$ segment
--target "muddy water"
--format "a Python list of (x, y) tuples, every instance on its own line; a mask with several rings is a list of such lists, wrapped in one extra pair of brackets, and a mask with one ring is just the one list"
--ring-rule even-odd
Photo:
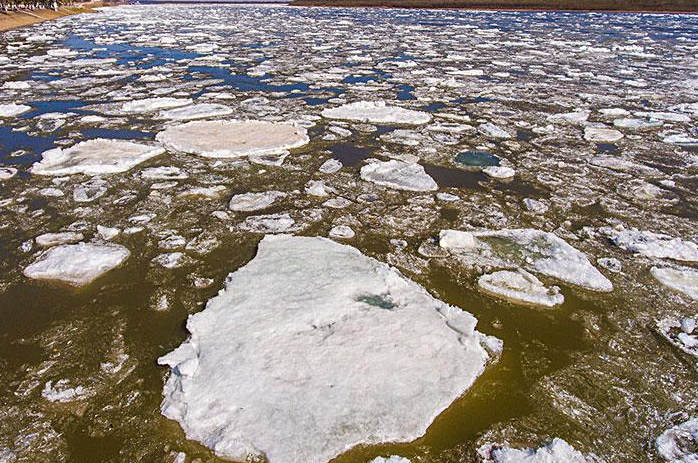
[[(32, 109), (0, 125), (0, 165), (18, 168), (18, 175), (0, 186), (0, 455), (7, 449), (17, 462), (173, 462), (178, 451), (190, 461), (220, 462), (207, 448), (186, 439), (178, 424), (159, 414), (166, 369), (155, 362), (186, 339), (186, 316), (199, 311), (222, 288), (226, 276), (252, 259), (261, 236), (238, 227), (251, 213), (231, 214), (226, 203), (236, 193), (273, 190), (289, 192), (289, 196), (262, 213), (291, 213), (306, 236), (326, 236), (335, 224), (349, 224), (357, 234), (350, 243), (366, 254), (393, 265), (442, 300), (474, 314), (480, 331), (502, 339), (505, 350), (467, 393), (437, 418), (424, 437), (410, 443), (353, 449), (335, 460), (342, 463), (364, 463), (379, 455), (399, 454), (422, 462), (480, 462), (475, 450), (484, 443), (505, 441), (530, 448), (557, 436), (608, 461), (659, 461), (652, 442), (665, 429), (697, 413), (695, 359), (679, 353), (655, 333), (656, 320), (696, 314), (696, 302), (659, 286), (648, 274), (649, 267), (675, 263), (643, 258), (620, 250), (589, 230), (618, 223), (696, 240), (696, 171), (691, 149), (661, 142), (665, 132), (695, 136), (695, 117), (627, 135), (615, 144), (586, 143), (579, 125), (552, 123), (547, 116), (583, 107), (592, 111), (591, 122), (613, 124), (598, 111), (614, 105), (630, 112), (663, 111), (698, 99), (689, 74), (698, 44), (698, 23), (693, 17), (637, 15), (500, 14), (266, 8), (157, 6), (116, 8), (90, 17), (75, 17), (0, 36), (2, 81), (30, 80), (30, 89), (1, 92), (2, 103), (24, 103)], [(46, 149), (101, 137), (152, 142), (167, 123), (151, 114), (121, 114), (109, 104), (164, 95), (230, 105), (237, 119), (304, 120), (312, 142), (292, 152), (280, 167), (240, 161), (218, 161), (170, 152), (122, 174), (106, 176), (108, 193), (90, 203), (75, 203), (71, 192), (89, 179), (78, 175), (55, 182), (27, 171)], [(467, 269), (449, 257), (429, 257), (419, 250), (448, 228), (536, 228), (554, 232), (595, 260), (613, 256), (624, 266), (621, 274), (600, 268), (617, 289), (609, 295), (546, 281), (561, 286), (566, 302), (553, 310), (518, 306), (482, 294), (477, 288), (478, 269)], [(74, 229), (95, 240), (95, 226), (137, 227), (130, 218), (147, 213), (156, 215), (140, 232), (114, 239), (132, 252), (126, 264), (81, 290), (30, 281), (20, 273), (40, 252), (32, 240), (42, 233)], [(335, 100), (395, 100), (434, 115), (434, 123), (412, 128), (332, 121), (318, 117), (322, 109), (341, 102)], [(407, 154), (415, 157), (443, 191), (461, 198), (447, 204), (430, 193), (407, 193), (362, 182), (358, 173), (368, 158), (386, 160)], [(189, 240), (205, 232), (216, 236), (220, 245), (180, 269), (163, 269), (151, 260), (165, 251), (158, 242), (176, 233)], [(487, 151), (516, 169), (515, 179), (502, 182), (454, 161), (465, 150)], [(51, 402), (41, 395), (46, 383), (64, 380), (88, 390), (86, 397), (67, 403)], [(321, 179), (352, 204), (338, 211), (304, 192), (307, 181)], [(165, 188), (139, 176), (143, 168), (155, 166), (178, 166), (190, 177)], [(639, 179), (653, 184), (670, 179), (676, 184), (657, 199), (627, 195), (627, 183)], [(656, 171), (597, 169), (587, 161), (600, 154), (616, 156)], [(182, 196), (190, 187), (223, 185), (226, 191), (217, 198)], [(492, 140), (478, 130), (484, 120), (508, 129), (512, 139)], [(398, 128), (415, 132), (416, 147), (385, 138)], [(332, 157), (345, 165), (337, 174), (318, 175), (318, 166)], [(521, 204), (524, 198), (542, 200), (549, 209), (534, 213)], [(455, 78), (454, 70), (486, 69), (483, 78)], [(60, 113), (66, 124), (52, 129), (41, 115)], [(72, 59), (115, 59), (83, 68)], [(48, 51), (71, 49), (69, 57), (46, 58)], [(58, 187), (65, 197), (45, 196), (40, 190)], [(208, 287), (196, 288), (196, 277), (212, 279)], [(105, 117), (101, 123), (83, 122), (89, 115)], [(106, 372), (104, 363), (119, 364), (118, 372)], [(140, 77), (164, 74), (149, 83)], [(227, 220), (211, 214), (227, 210)]]

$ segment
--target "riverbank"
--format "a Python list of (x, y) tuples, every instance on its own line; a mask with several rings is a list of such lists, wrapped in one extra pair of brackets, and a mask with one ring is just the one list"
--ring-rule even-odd
[(290, 4), (298, 6), (349, 7), (415, 8), (447, 9), (501, 10), (506, 11), (571, 11), (586, 12), (590, 11), (611, 12), (640, 12), (663, 13), (698, 13), (698, 3), (693, 0), (676, 0), (666, 1), (640, 0), (636, 1), (622, 0), (590, 0), (582, 2), (578, 0), (498, 0), (492, 1), (480, 0), (338, 0), (297, 0)]
[(49, 9), (26, 11), (20, 11), (4, 13), (0, 13), (0, 32), (27, 26), (41, 22), (82, 13), (91, 13), (96, 11), (96, 8), (108, 5), (107, 3), (99, 1), (68, 7), (61, 7), (56, 11)]

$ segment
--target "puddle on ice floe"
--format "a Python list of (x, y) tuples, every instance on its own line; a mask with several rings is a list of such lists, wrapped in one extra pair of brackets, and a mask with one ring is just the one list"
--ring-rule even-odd
[[(290, 462), (288, 448), (341, 463), (421, 462), (534, 461), (666, 461), (695, 453), (696, 385), (697, 166), (698, 76), (695, 72), (698, 22), (691, 16), (378, 10), (304, 9), (283, 6), (123, 6), (0, 34), (0, 458), (0, 462), (219, 462), (218, 455), (270, 453)], [(364, 272), (358, 261), (340, 269), (322, 261), (323, 278), (312, 278), (312, 265), (289, 287), (274, 279), (294, 264), (280, 255), (259, 278), (248, 278), (242, 290), (262, 285), (290, 307), (306, 308), (281, 324), (246, 319), (246, 345), (270, 345), (265, 366), (284, 391), (303, 397), (300, 410), (264, 408), (264, 417), (230, 408), (214, 422), (201, 423), (195, 413), (231, 397), (261, 401), (255, 378), (216, 377), (237, 395), (205, 391), (189, 415), (170, 408), (167, 416), (180, 416), (191, 437), (160, 412), (167, 369), (155, 365), (158, 358), (177, 351), (178, 374), (191, 374), (218, 323), (189, 344), (184, 321), (215, 297), (233, 272), (254, 261), (262, 237), (284, 232), (332, 238), (400, 271), (375, 281), (362, 273), (365, 288), (351, 288), (352, 272)], [(458, 381), (426, 398), (412, 396), (427, 380), (415, 335), (431, 326), (407, 327), (386, 335), (412, 304), (398, 286), (408, 280), (430, 292), (429, 304), (457, 306), (477, 318), (477, 326), (450, 318), (451, 329), (497, 337), (504, 349), (469, 388)], [(362, 396), (382, 403), (353, 409), (362, 418), (342, 417), (338, 407), (314, 407), (303, 385), (318, 379), (296, 342), (315, 339), (332, 344), (328, 335), (360, 343), (386, 370), (370, 370), (377, 389)], [(349, 318), (325, 319), (312, 294), (297, 295), (304, 276), (345, 298), (347, 308), (387, 322), (354, 333)], [(280, 418), (337, 438), (327, 447), (283, 425), (287, 442), (258, 438)], [(330, 382), (342, 379), (341, 351), (326, 358), (333, 367), (317, 391), (325, 396), (358, 390), (348, 382), (333, 392)], [(384, 401), (399, 398), (401, 423), (391, 422)], [(225, 294), (232, 310), (245, 307), (242, 292)], [(436, 375), (456, 370), (441, 358)], [(341, 453), (345, 444), (375, 443)], [(186, 353), (175, 348), (196, 344), (202, 350)], [(201, 364), (206, 375), (218, 373), (215, 366)], [(291, 241), (277, 251), (292, 255)], [(454, 390), (467, 392), (450, 404)], [(300, 367), (289, 371), (283, 357)]]

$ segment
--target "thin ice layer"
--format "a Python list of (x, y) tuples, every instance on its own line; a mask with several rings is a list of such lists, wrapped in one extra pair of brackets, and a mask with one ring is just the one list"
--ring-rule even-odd
[(196, 121), (170, 127), (158, 134), (156, 138), (168, 148), (174, 151), (200, 155), (204, 157), (233, 158), (248, 156), (259, 156), (284, 153), (284, 151), (302, 146), (310, 141), (304, 128), (289, 124), (258, 121), (232, 121)]
[(253, 261), (230, 275), (224, 290), (208, 303), (205, 311), (191, 316), (187, 323), (191, 338), (158, 361), (173, 368), (165, 387), (162, 414), (179, 422), (188, 436), (213, 449), (221, 457), (242, 461), (251, 456), (265, 456), (270, 463), (323, 463), (356, 445), (410, 441), (424, 434), (433, 419), (471, 386), (490, 358), (483, 342), (499, 350), (500, 342), (475, 331), (476, 319), (468, 313), (433, 298), (425, 290), (390, 267), (364, 255), (355, 249), (324, 238), (265, 236)]
[(30, 171), (35, 174), (55, 176), (77, 174), (95, 175), (124, 172), (149, 159), (164, 153), (163, 148), (122, 140), (100, 139), (93, 139), (76, 144), (69, 148), (55, 148), (42, 153), (42, 160), (34, 164)]

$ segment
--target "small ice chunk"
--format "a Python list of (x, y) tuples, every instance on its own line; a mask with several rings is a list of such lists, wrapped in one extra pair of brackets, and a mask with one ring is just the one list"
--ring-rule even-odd
[(7, 180), (12, 178), (16, 175), (18, 171), (16, 168), (8, 167), (3, 167), (1, 168), (0, 169), (0, 181)]
[(229, 208), (234, 211), (239, 212), (255, 211), (265, 209), (269, 207), (277, 201), (286, 197), (286, 193), (278, 191), (268, 191), (256, 193), (253, 192), (249, 193), (239, 194), (232, 197), (229, 204)]
[(330, 189), (325, 185), (324, 181), (318, 180), (310, 180), (305, 187), (305, 191), (308, 195), (320, 197), (325, 197), (329, 195)]
[(199, 155), (204, 157), (225, 158), (234, 158), (248, 156), (256, 156), (275, 155), (284, 153), (288, 150), (302, 146), (309, 142), (306, 129), (289, 124), (258, 121), (233, 121), (194, 121), (170, 127), (157, 134), (156, 139), (173, 151)]
[(334, 108), (327, 108), (322, 111), (322, 116), (331, 119), (340, 119), (378, 124), (398, 124), (415, 125), (424, 124), (428, 122), (432, 119), (431, 115), (425, 112), (407, 109), (395, 106), (389, 106), (383, 101), (360, 101), (347, 104)]
[(13, 117), (20, 115), (29, 111), (32, 109), (30, 106), (19, 104), (9, 103), (11, 104), (0, 104), (0, 117), (6, 118)]
[(164, 153), (163, 148), (122, 140), (94, 139), (79, 143), (67, 149), (55, 148), (42, 153), (42, 160), (31, 167), (31, 172), (35, 174), (56, 176), (82, 173), (89, 175), (95, 175), (124, 172), (149, 159)]
[(54, 385), (52, 381), (49, 381), (45, 384), (41, 394), (44, 398), (51, 402), (66, 403), (81, 399), (86, 396), (91, 395), (91, 391), (86, 389), (81, 386), (77, 386), (73, 388), (65, 387), (69, 384), (67, 380), (64, 379), (59, 381)]
[(547, 212), (548, 206), (544, 203), (538, 200), (531, 198), (526, 198), (522, 201), (528, 210), (537, 214), (543, 214)]
[(439, 243), (440, 247), (447, 249), (452, 249), (456, 250), (461, 249), (473, 249), (477, 247), (477, 243), (473, 234), (467, 231), (451, 230), (440, 230)]
[(442, 192), (438, 193), (437, 193), (436, 197), (441, 201), (448, 202), (457, 202), (461, 200), (459, 196), (448, 193)]
[(655, 444), (657, 452), (662, 459), (671, 463), (693, 463), (698, 462), (698, 422), (698, 418), (691, 419), (665, 431), (656, 439)]
[(241, 229), (257, 233), (282, 233), (294, 230), (298, 228), (293, 218), (287, 213), (281, 214), (274, 214), (254, 216), (247, 217), (241, 226)]
[(334, 159), (329, 159), (322, 164), (319, 168), (320, 172), (328, 174), (335, 173), (339, 171), (344, 165), (338, 160)]
[(482, 290), (493, 295), (513, 302), (548, 307), (552, 307), (564, 303), (564, 296), (559, 292), (559, 288), (555, 286), (548, 288), (536, 277), (520, 268), (517, 272), (504, 270), (481, 276), (478, 280), (478, 284)]
[(179, 167), (171, 166), (161, 166), (159, 167), (153, 167), (144, 169), (141, 173), (141, 177), (145, 179), (162, 180), (176, 180), (187, 179), (188, 175), (182, 171)]
[(490, 122), (480, 124), (479, 131), (489, 137), (499, 139), (509, 139), (513, 137), (505, 130), (494, 124)]
[(150, 98), (125, 102), (121, 104), (121, 110), (126, 113), (145, 113), (157, 111), (165, 109), (175, 108), (192, 104), (193, 100), (189, 98), (185, 99), (181, 98), (161, 97), (159, 98)]
[(577, 111), (550, 115), (546, 118), (551, 121), (562, 121), (572, 123), (581, 123), (586, 122), (591, 112), (583, 109), (582, 111)]
[(615, 142), (623, 138), (625, 136), (619, 131), (614, 129), (595, 127), (586, 127), (584, 133), (584, 139), (588, 141), (597, 142), (601, 142), (610, 143)]
[(224, 116), (232, 114), (233, 110), (229, 107), (221, 104), (205, 103), (189, 106), (181, 107), (160, 112), (157, 117), (161, 119), (182, 120), (189, 120)]
[(377, 457), (369, 462), (370, 463), (413, 463), (408, 459), (400, 456), (394, 455), (387, 457)]
[(117, 228), (108, 227), (100, 225), (97, 225), (97, 233), (103, 240), (108, 241), (120, 234), (120, 230)]
[(342, 239), (350, 239), (354, 237), (355, 233), (351, 227), (344, 225), (339, 225), (332, 228), (329, 233), (329, 238)]
[(488, 166), (481, 171), (491, 177), (501, 179), (506, 179), (511, 178), (515, 176), (515, 170), (509, 167), (501, 166)]
[(669, 288), (680, 292), (695, 300), (698, 300), (698, 270), (686, 267), (674, 268), (666, 268), (652, 267), (650, 271), (653, 276), (661, 283)]
[(173, 252), (171, 253), (167, 253), (161, 254), (152, 259), (152, 262), (161, 266), (167, 269), (175, 269), (180, 268), (191, 263), (192, 259), (185, 254), (181, 252)]
[(537, 449), (518, 449), (512, 448), (506, 445), (488, 444), (480, 448), (478, 452), (483, 458), (485, 462), (492, 463), (588, 463), (592, 462), (580, 452), (576, 450), (565, 441), (556, 437), (549, 445), (543, 446)]
[(24, 276), (34, 279), (62, 281), (74, 286), (82, 286), (91, 282), (100, 276), (121, 265), (129, 257), (130, 251), (122, 245), (109, 244), (78, 243), (58, 246), (50, 249), (44, 253), (33, 263), (24, 269)]
[(43, 247), (47, 247), (59, 245), (64, 244), (70, 244), (78, 242), (84, 239), (83, 233), (71, 232), (62, 232), (58, 233), (47, 233), (36, 237), (35, 240), (36, 244)]
[(372, 162), (362, 167), (360, 173), (362, 179), (374, 183), (396, 189), (410, 191), (433, 191), (438, 189), (438, 186), (432, 177), (427, 174), (421, 165), (395, 160), (391, 160), (386, 162)]

